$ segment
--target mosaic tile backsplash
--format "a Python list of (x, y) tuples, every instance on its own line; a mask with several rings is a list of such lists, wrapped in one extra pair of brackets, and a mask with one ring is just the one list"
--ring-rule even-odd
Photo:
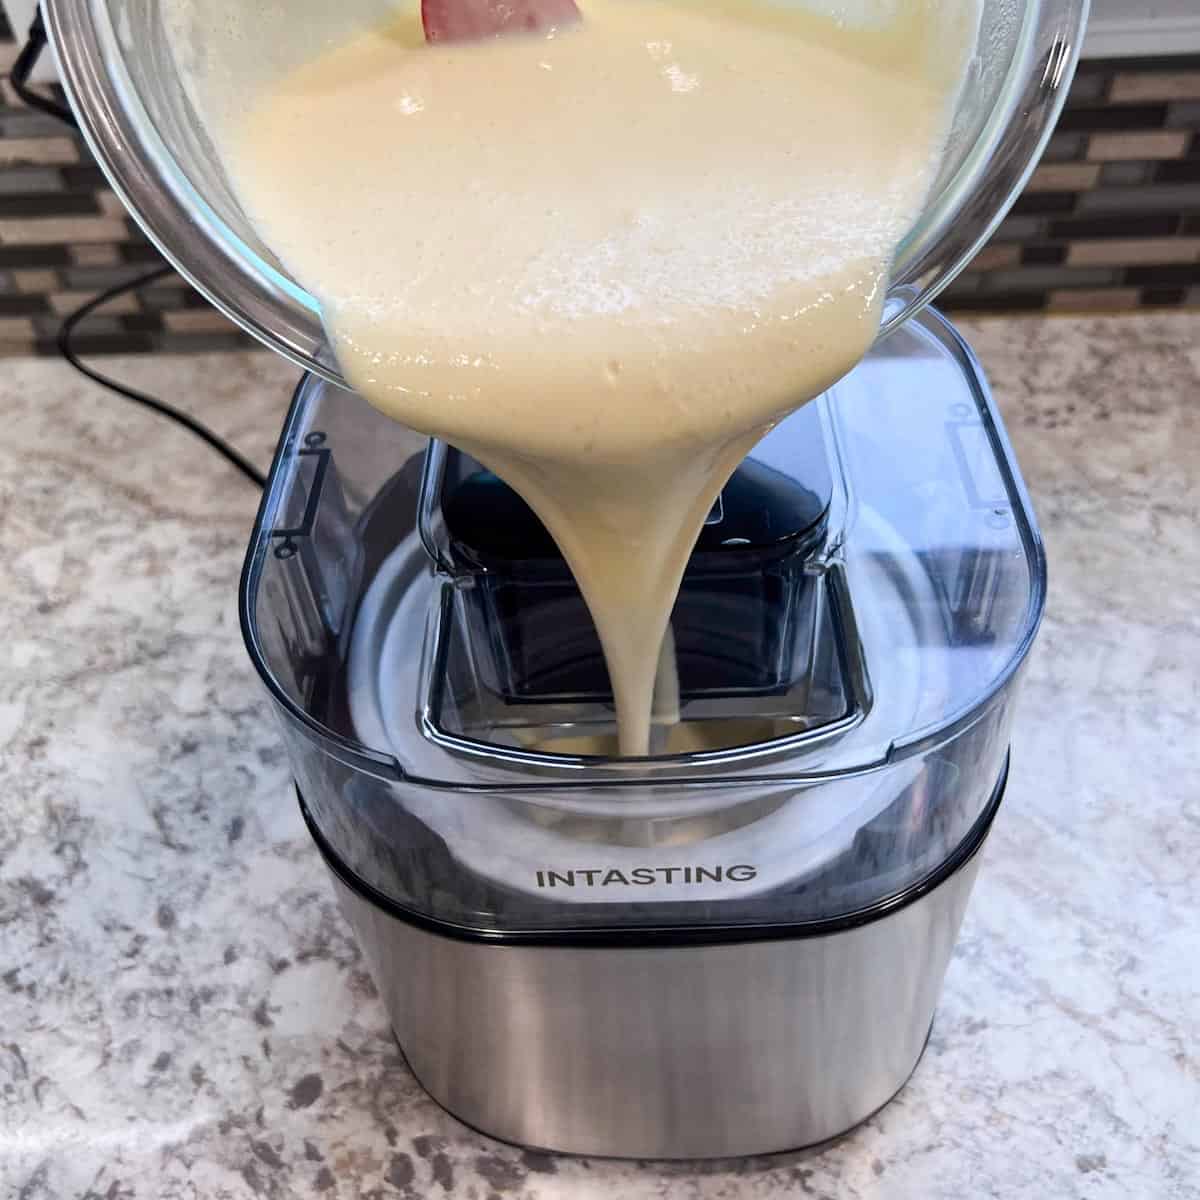
[[(939, 302), (948, 311), (1115, 310), (1146, 306), (1200, 305), (1200, 55), (1161, 58), (1084, 60), (1062, 118), (1039, 169), (994, 238)], [(80, 138), (53, 119), (23, 107), (6, 77), (18, 48), (0, 14), (0, 354), (56, 353), (55, 338), (62, 316), (93, 295), (162, 261), (111, 192)], [(171, 278), (133, 294), (123, 295), (81, 326), (74, 342), (81, 353), (228, 349), (251, 343), (181, 279)]]

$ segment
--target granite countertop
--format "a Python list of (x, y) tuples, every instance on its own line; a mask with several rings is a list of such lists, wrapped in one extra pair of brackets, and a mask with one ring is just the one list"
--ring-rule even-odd
[[(0, 450), (0, 626), (0, 1194), (22, 1200), (307, 1197), (751, 1200), (779, 1196), (940, 1200), (980, 1197), (1181, 1199), (1200, 1196), (1200, 667), (1200, 314), (996, 320), (966, 327), (996, 389), (1044, 526), (1053, 577), (1048, 615), (1021, 697), (1011, 781), (948, 977), (928, 1054), (900, 1098), (854, 1133), (826, 1148), (734, 1163), (652, 1165), (547, 1157), (500, 1145), (463, 1127), (424, 1096), (403, 1067), (375, 992), (298, 815), (274, 721), (242, 649), (234, 607), (238, 570), (257, 500), (254, 490), (187, 434), (91, 386), (54, 360), (9, 360), (0, 376), (6, 430)], [(265, 463), (296, 372), (263, 353), (113, 361), (105, 369), (189, 406)]]

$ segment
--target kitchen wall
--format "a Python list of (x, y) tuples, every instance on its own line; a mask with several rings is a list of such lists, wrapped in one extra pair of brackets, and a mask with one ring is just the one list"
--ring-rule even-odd
[[(1094, 58), (1083, 61), (1059, 128), (1038, 171), (995, 237), (945, 295), (940, 305), (951, 311), (1109, 310), (1153, 306), (1200, 305), (1200, 53), (1165, 57)], [(161, 261), (112, 194), (80, 139), (51, 118), (29, 111), (17, 100), (6, 77), (18, 47), (0, 15), (0, 354), (55, 353), (54, 338), (62, 316), (90, 296)], [(228, 349), (251, 343), (177, 277), (116, 301), (82, 326), (76, 342), (82, 353)], [(1185, 17), (1197, 0), (1158, 0), (1167, 7), (1182, 3)], [(1110, 0), (1101, 18), (1112, 17), (1122, 0)]]
[(1195, 0), (1092, 0), (1084, 52), (1087, 57), (1191, 53), (1200, 52), (1200, 7)]
[[(7, 77), (19, 47), (0, 10), (0, 355), (57, 353), (55, 339), (62, 317), (95, 294), (163, 262), (109, 189), (81, 138), (54, 118), (29, 110), (16, 96)], [(155, 286), (121, 296), (81, 325), (73, 343), (81, 353), (209, 350), (242, 347), (255, 344), (178, 277), (173, 276)], [(62, 99), (61, 89), (51, 88)]]
[(1200, 304), (1200, 58), (1200, 54), (1151, 58), (1087, 59), (1081, 62), (1067, 105), (1039, 169), (994, 238), (943, 297), (941, 307), (953, 310), (1117, 309)]

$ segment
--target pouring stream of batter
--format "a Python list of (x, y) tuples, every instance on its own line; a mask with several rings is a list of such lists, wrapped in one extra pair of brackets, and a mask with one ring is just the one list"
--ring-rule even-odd
[(418, 13), (361, 34), (280, 79), (256, 98), (225, 149), (243, 207), (288, 269), (317, 297), (340, 364), (352, 385), (386, 414), (467, 450), (512, 485), (542, 518), (573, 571), (598, 628), (614, 690), (623, 755), (647, 753), (656, 662), (682, 573), (706, 514), (732, 470), (773, 422), (830, 386), (863, 356), (876, 336), (891, 258), (918, 215), (937, 169), (975, 24), (969, 3), (950, 31), (934, 0), (880, 3), (880, 20), (856, 27), (792, 8), (635, 0), (589, 0), (578, 25), (474, 42), (424, 44)]

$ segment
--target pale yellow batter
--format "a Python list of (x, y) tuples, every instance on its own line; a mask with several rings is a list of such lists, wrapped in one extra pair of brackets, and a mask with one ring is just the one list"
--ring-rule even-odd
[(646, 753), (656, 661), (685, 562), (712, 501), (734, 467), (773, 421), (827, 388), (862, 356), (875, 337), (891, 256), (919, 212), (937, 165), (973, 28), (966, 15), (949, 38), (935, 0), (911, 0), (872, 28), (849, 28), (798, 10), (627, 0), (587, 0), (581, 25), (553, 36), (512, 36), (466, 45), (424, 45), (416, 15), (354, 39), (285, 76), (257, 98), (226, 151), (246, 211), (291, 272), (320, 299), (339, 360), (352, 385), (387, 414), (469, 451), (513, 485), (541, 516), (573, 569), (599, 630), (614, 687), (623, 754)]

